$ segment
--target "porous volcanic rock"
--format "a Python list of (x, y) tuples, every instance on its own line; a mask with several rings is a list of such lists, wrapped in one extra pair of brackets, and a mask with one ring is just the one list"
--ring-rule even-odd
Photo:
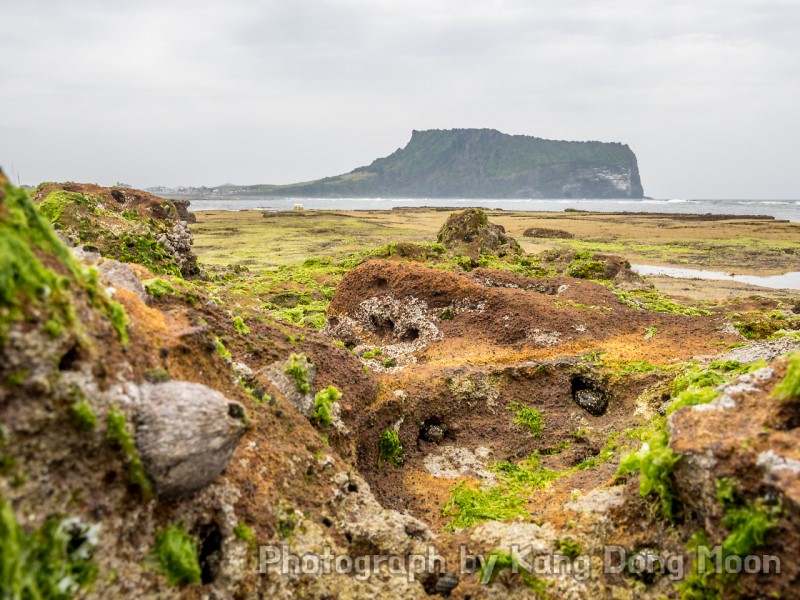
[(797, 434), (800, 399), (778, 400), (772, 393), (775, 386), (785, 375), (786, 361), (780, 360), (755, 372), (746, 374), (721, 388), (721, 395), (710, 403), (676, 410), (669, 418), (670, 448), (682, 455), (673, 472), (676, 494), (686, 510), (701, 515), (712, 545), (721, 543), (730, 532), (724, 521), (726, 510), (718, 499), (717, 489), (721, 480), (730, 480), (735, 499), (744, 506), (772, 507), (778, 514), (777, 524), (758, 554), (780, 556), (782, 576), (763, 574), (742, 578), (738, 583), (744, 597), (789, 597), (794, 595), (800, 551), (800, 537), (797, 525), (800, 520), (800, 439)]
[(565, 277), (543, 278), (526, 278), (482, 268), (480, 274), (451, 272), (409, 263), (372, 259), (349, 271), (334, 294), (328, 309), (328, 325), (323, 332), (347, 344), (380, 347), (387, 356), (413, 355), (453, 338), (461, 338), (470, 343), (514, 344), (539, 348), (562, 347), (578, 340), (595, 341), (625, 335), (641, 335), (645, 328), (655, 326), (661, 332), (672, 332), (676, 335), (698, 337), (702, 334), (713, 338), (716, 325), (711, 321), (699, 321), (686, 316), (637, 310), (622, 303), (612, 291), (594, 282)]
[(455, 213), (449, 217), (438, 233), (437, 240), (456, 255), (464, 255), (476, 260), (483, 254), (489, 254), (501, 257), (509, 255), (519, 255), (523, 252), (515, 239), (507, 235), (503, 226), (489, 222), (486, 212), (477, 208), (472, 208), (459, 213)]

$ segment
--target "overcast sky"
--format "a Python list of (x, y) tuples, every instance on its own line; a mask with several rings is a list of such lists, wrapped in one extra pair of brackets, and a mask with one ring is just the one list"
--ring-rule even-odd
[(406, 145), (413, 129), (481, 127), (554, 139), (617, 141), (629, 144), (638, 157), (645, 193), (658, 198), (800, 198), (800, 0), (185, 0), (0, 0), (0, 165), (18, 174), (23, 184), (58, 179), (138, 186), (288, 183), (346, 172)]

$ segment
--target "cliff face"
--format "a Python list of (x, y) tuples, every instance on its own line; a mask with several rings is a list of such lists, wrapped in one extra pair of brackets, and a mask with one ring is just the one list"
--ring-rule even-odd
[(308, 183), (277, 187), (259, 192), (316, 197), (372, 196), (409, 197), (518, 198), (643, 198), (643, 192), (636, 157), (627, 145), (617, 143), (556, 141), (521, 135), (509, 135), (490, 129), (456, 129), (444, 130), (414, 131), (409, 143), (389, 156), (341, 176), (327, 178)]

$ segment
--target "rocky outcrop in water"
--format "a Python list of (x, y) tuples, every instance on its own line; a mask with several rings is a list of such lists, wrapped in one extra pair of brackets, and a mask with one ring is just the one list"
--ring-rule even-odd
[(238, 193), (308, 197), (401, 197), (420, 198), (431, 197), (474, 198), (643, 198), (643, 192), (636, 157), (628, 146), (618, 143), (557, 141), (521, 135), (508, 135), (492, 129), (455, 129), (414, 131), (409, 144), (390, 155), (349, 173), (312, 182), (280, 186), (255, 186), (236, 188)]

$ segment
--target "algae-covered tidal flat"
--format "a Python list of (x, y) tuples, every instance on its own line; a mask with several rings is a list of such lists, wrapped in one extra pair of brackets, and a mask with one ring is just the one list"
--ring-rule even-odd
[[(531, 254), (553, 249), (586, 250), (620, 255), (632, 263), (714, 270), (751, 275), (773, 275), (800, 270), (800, 224), (747, 216), (722, 218), (718, 216), (674, 214), (534, 213), (533, 212), (489, 211), (491, 221), (500, 224)], [(195, 239), (194, 247), (202, 263), (221, 266), (236, 264), (257, 271), (300, 264), (310, 258), (335, 258), (391, 243), (431, 243), (443, 223), (456, 210), (412, 208), (387, 211), (298, 211), (294, 212), (230, 211), (197, 211), (197, 223), (192, 227)], [(747, 286), (725, 282), (704, 282), (700, 289), (684, 281), (690, 292), (709, 297), (717, 288), (724, 297)], [(572, 238), (526, 237), (523, 233), (532, 228), (555, 230), (571, 234)], [(653, 278), (671, 290), (677, 283), (664, 278)]]

